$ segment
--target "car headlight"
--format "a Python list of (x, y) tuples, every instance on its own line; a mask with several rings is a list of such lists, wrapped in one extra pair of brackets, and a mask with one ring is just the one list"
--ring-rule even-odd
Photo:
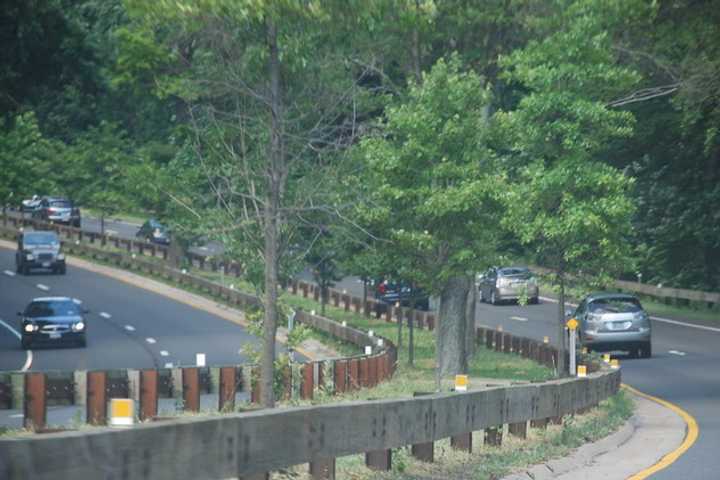
[(27, 255), (26, 253), (26, 259), (31, 261), (32, 260), (34, 259), (34, 255), (32, 253), (28, 253)]
[(81, 331), (83, 330), (85, 326), (83, 322), (78, 322), (74, 324), (73, 323), (72, 329), (77, 332), (77, 331)]
[(60, 253), (61, 254), (58, 254), (56, 258), (58, 259), (56, 260), (64, 260), (65, 258), (64, 254)]
[(29, 332), (28, 333), (32, 332), (37, 328), (32, 324), (26, 324), (24, 327), (25, 332)]

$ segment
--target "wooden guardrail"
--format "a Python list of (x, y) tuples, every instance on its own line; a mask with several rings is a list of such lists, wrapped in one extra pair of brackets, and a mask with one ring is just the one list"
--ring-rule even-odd
[(364, 453), (367, 467), (377, 470), (390, 470), (392, 462), (392, 449), (411, 445), (424, 447), (412, 450), (431, 461), (432, 442), (450, 437), (455, 448), (472, 450), (472, 432), (484, 429), (487, 443), (501, 443), (505, 424), (509, 434), (526, 437), (528, 425), (543, 429), (550, 421), (560, 422), (563, 416), (584, 411), (617, 392), (620, 385), (620, 370), (602, 370), (586, 377), (496, 388), (485, 388), (466, 392), (438, 393), (416, 398), (354, 402), (308, 407), (265, 410), (214, 417), (186, 417), (174, 420), (141, 424), (129, 429), (98, 428), (81, 432), (69, 432), (0, 439), (0, 477), (8, 480), (102, 478), (173, 480), (204, 478), (267, 478), (267, 472), (308, 462), (314, 478), (334, 478), (336, 457)]

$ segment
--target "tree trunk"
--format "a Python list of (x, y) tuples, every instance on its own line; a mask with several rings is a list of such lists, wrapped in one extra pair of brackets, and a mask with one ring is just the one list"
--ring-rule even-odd
[(269, 19), (267, 27), (269, 61), (271, 125), (267, 175), (268, 183), (268, 196), (264, 210), (264, 257), (265, 263), (264, 278), (265, 282), (263, 337), (263, 350), (261, 362), (261, 377), (260, 381), (262, 405), (267, 408), (274, 408), (275, 401), (273, 387), (276, 333), (278, 312), (277, 308), (278, 292), (278, 265), (280, 221), (279, 212), (284, 163), (282, 147), (280, 83), (280, 63), (277, 42), (277, 28), (273, 21)]
[(472, 282), (469, 276), (457, 276), (449, 279), (441, 292), (438, 324), (436, 328), (436, 353), (438, 365), (439, 377), (436, 381), (446, 376), (467, 373), (466, 337), (467, 323), (467, 296)]
[[(403, 321), (402, 323), (403, 314), (402, 307), (399, 307), (399, 303), (398, 306), (398, 315), (399, 317), (397, 321), (397, 346), (398, 350), (400, 350), (402, 346), (402, 327)], [(388, 308), (392, 309), (392, 306), (388, 304)]]
[(411, 291), (410, 314), (408, 321), (408, 365), (412, 367), (414, 364), (414, 319), (416, 304), (416, 298), (415, 294), (416, 290), (416, 286), (414, 284)]
[(468, 365), (470, 364), (475, 353), (475, 331), (477, 292), (473, 282), (471, 281), (467, 296), (466, 309), (466, 324), (465, 347), (465, 353)]
[(328, 287), (322, 283), (320, 284), (321, 290), (320, 300), (321, 302), (321, 308), (320, 312), (321, 316), (325, 316), (326, 310), (326, 306), (328, 299)]
[(565, 325), (566, 321), (565, 316), (565, 295), (564, 268), (562, 263), (558, 271), (559, 290), (558, 307), (558, 337), (557, 341), (558, 359), (557, 372), (560, 377), (565, 376)]
[(104, 212), (101, 212), (100, 219), (100, 232), (101, 236), (104, 236), (105, 234), (105, 217)]
[(417, 16), (415, 20), (412, 35), (412, 54), (413, 72), (417, 85), (420, 85), (422, 79), (421, 72), (420, 45), (419, 32), (420, 10), (420, 4), (419, 0), (416, 0), (416, 14)]

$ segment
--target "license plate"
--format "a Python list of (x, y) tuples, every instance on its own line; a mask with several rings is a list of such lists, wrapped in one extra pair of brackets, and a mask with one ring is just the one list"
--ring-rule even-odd
[(625, 322), (611, 322), (607, 324), (607, 328), (610, 330), (625, 330), (629, 328), (632, 324), (632, 322), (627, 321)]
[(42, 262), (42, 267), (45, 268), (49, 268), (50, 266), (50, 262)]
[(61, 338), (61, 334), (59, 333), (50, 333), (49, 336), (50, 339), (59, 339)]

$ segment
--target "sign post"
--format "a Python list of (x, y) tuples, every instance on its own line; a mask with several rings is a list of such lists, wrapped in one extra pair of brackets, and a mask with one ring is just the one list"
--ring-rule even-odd
[(567, 322), (566, 325), (569, 330), (569, 372), (570, 376), (576, 376), (576, 333), (578, 325), (578, 321), (574, 318), (570, 318)]

